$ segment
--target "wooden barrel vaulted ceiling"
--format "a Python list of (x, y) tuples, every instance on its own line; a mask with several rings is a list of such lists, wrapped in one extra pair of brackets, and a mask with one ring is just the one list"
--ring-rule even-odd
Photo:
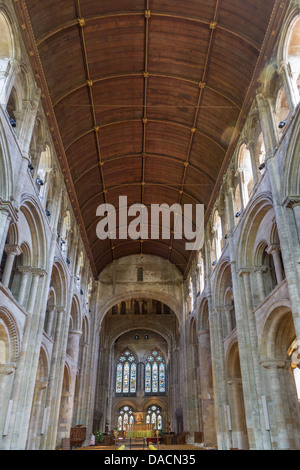
[(111, 262), (124, 256), (139, 253), (157, 255), (171, 260), (186, 276), (194, 253), (185, 251), (185, 240), (101, 241), (96, 236), (96, 208), (105, 202), (118, 206), (119, 195), (128, 196), (128, 204), (204, 204), (207, 216), (212, 208), (223, 176), (254, 96), (260, 74), (270, 55), (288, 2), (274, 0), (27, 0), (18, 0), (15, 5), (39, 85), (43, 91), (44, 104), (74, 210), (96, 276)]

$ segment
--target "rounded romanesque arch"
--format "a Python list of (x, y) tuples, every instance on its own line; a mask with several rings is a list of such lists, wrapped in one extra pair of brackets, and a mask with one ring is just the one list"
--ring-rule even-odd
[(1, 364), (16, 364), (19, 356), (20, 344), (19, 332), (16, 324), (12, 314), (4, 307), (0, 307), (0, 332), (1, 354)]
[(280, 301), (275, 301), (269, 308), (264, 322), (259, 331), (259, 345), (260, 349), (262, 374), (264, 382), (266, 397), (266, 403), (270, 425), (270, 432), (273, 438), (279, 437), (279, 449), (297, 449), (299, 446), (299, 435), (298, 431), (300, 424), (300, 415), (298, 402), (297, 389), (292, 365), (293, 357), (293, 353), (298, 346), (294, 323), (289, 300), (282, 300)]
[[(24, 194), (22, 198), (20, 211), (23, 215), (27, 225), (23, 227), (28, 235), (32, 257), (32, 267), (35, 267), (43, 269), (47, 269), (48, 247), (45, 226), (45, 221), (40, 210), (39, 205), (36, 200), (32, 196)], [(24, 242), (20, 236), (20, 243)]]
[(272, 215), (270, 217), (272, 221), (274, 217), (272, 197), (270, 193), (261, 193), (249, 203), (248, 216), (244, 218), (241, 224), (241, 230), (238, 242), (239, 249), (237, 253), (237, 268), (252, 267), (253, 265), (253, 258), (254, 248), (257, 238), (257, 234), (265, 216), (271, 211)]

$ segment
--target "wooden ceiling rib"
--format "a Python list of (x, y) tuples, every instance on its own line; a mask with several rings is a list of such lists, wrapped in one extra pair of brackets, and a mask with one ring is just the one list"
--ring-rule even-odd
[(44, 105), (69, 193), (91, 263), (95, 277), (111, 262), (126, 255), (137, 253), (150, 253), (166, 258), (187, 275), (194, 253), (185, 251), (184, 240), (145, 240), (129, 241), (113, 240), (99, 241), (96, 235), (96, 208), (103, 203), (118, 205), (118, 196), (128, 196), (128, 204), (141, 203), (148, 207), (152, 204), (204, 204), (207, 218), (212, 208), (220, 185), (252, 101), (261, 71), (271, 53), (287, 4), (286, 0), (142, 0), (19, 0), (15, 6), (36, 75), (43, 92)]

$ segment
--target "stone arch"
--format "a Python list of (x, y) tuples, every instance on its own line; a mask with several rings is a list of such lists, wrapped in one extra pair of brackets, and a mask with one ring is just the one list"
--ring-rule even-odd
[(5, 12), (4, 12), (1, 7), (0, 12), (0, 19), (1, 39), (0, 56), (0, 60), (13, 58), (15, 55), (15, 40), (12, 28), (11, 27), (11, 23)]
[(241, 231), (237, 242), (240, 249), (237, 254), (237, 265), (238, 269), (246, 267), (253, 267), (253, 260), (254, 246), (257, 233), (263, 219), (270, 210), (273, 210), (273, 203), (271, 194), (263, 192), (250, 202), (248, 210), (248, 215), (242, 220)]
[(203, 298), (200, 304), (200, 305), (197, 318), (197, 325), (198, 331), (209, 330), (209, 311), (208, 300), (207, 298)]
[(215, 279), (214, 284), (214, 292), (216, 293), (215, 300), (215, 304), (216, 308), (220, 310), (222, 324), (223, 338), (229, 336), (234, 329), (236, 325), (234, 302), (232, 278), (231, 267), (229, 258), (225, 258), (222, 262), (218, 268)]
[(300, 417), (296, 385), (291, 368), (291, 345), (297, 340), (296, 336), (293, 316), (288, 299), (275, 302), (271, 305), (266, 313), (265, 320), (260, 329), (259, 334), (259, 341), (260, 355), (262, 359), (261, 363), (269, 416), (271, 438), (277, 440), (279, 435), (279, 449), (298, 449), (300, 445), (299, 439)]
[[(136, 287), (133, 289), (118, 295), (110, 296), (103, 302), (99, 309), (98, 314), (99, 323), (98, 328), (100, 328), (106, 314), (113, 306), (129, 299), (133, 299), (138, 298), (145, 295), (145, 291)], [(173, 311), (177, 317), (179, 322), (181, 323), (181, 311), (179, 302), (175, 299), (164, 293), (147, 290), (146, 294), (147, 298), (155, 300), (161, 302), (170, 307)]]
[(300, 167), (299, 163), (300, 145), (300, 141), (299, 137), (300, 131), (300, 120), (298, 119), (295, 124), (294, 132), (291, 135), (287, 150), (285, 153), (286, 157), (284, 165), (282, 180), (283, 184), (282, 185), (281, 193), (283, 198), (286, 198), (288, 194), (288, 196), (298, 196), (300, 193)]
[(41, 212), (38, 204), (32, 196), (24, 194), (21, 201), (21, 205), (20, 210), (23, 214), (27, 222), (30, 231), (31, 237), (32, 266), (32, 267), (36, 267), (46, 269), (47, 265), (47, 244), (45, 232), (45, 227), (44, 218)]
[(249, 449), (249, 443), (247, 429), (243, 391), (242, 382), (242, 375), (239, 352), (239, 347), (237, 338), (234, 338), (229, 345), (226, 354), (226, 375), (229, 409), (231, 420), (231, 425), (232, 429), (231, 433), (234, 448), (246, 450)]
[(59, 307), (66, 307), (67, 303), (67, 281), (68, 275), (66, 271), (65, 265), (61, 263), (59, 259), (55, 257), (53, 263), (53, 265), (50, 285), (54, 288), (56, 297), (56, 305)]
[(9, 201), (12, 195), (13, 191), (13, 173), (11, 163), (11, 158), (9, 154), (9, 151), (5, 134), (2, 123), (0, 123), (0, 130), (1, 128), (0, 137), (0, 165), (1, 169), (0, 176), (0, 201)]
[(73, 297), (71, 304), (70, 319), (70, 330), (81, 330), (82, 319), (81, 318), (81, 309), (80, 302), (76, 294)]
[(12, 315), (5, 307), (0, 307), (0, 338), (3, 343), (3, 345), (6, 363), (14, 364), (18, 361), (20, 346), (20, 341), (18, 328)]

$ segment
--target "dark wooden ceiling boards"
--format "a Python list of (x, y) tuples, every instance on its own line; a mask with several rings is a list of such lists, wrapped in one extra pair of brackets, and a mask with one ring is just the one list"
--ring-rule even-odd
[(208, 216), (250, 105), (260, 72), (272, 50), (275, 38), (286, 7), (285, 0), (44, 0), (18, 0), (16, 9), (40, 84), (44, 92), (44, 101), (66, 181), (94, 272), (96, 277), (105, 266), (117, 258), (136, 253), (150, 253), (169, 259), (186, 275), (192, 259), (192, 253), (185, 251), (184, 240), (100, 241), (96, 235), (96, 208), (104, 202), (118, 205), (118, 196), (128, 195), (128, 204), (143, 203), (149, 206), (155, 203), (204, 204)]

